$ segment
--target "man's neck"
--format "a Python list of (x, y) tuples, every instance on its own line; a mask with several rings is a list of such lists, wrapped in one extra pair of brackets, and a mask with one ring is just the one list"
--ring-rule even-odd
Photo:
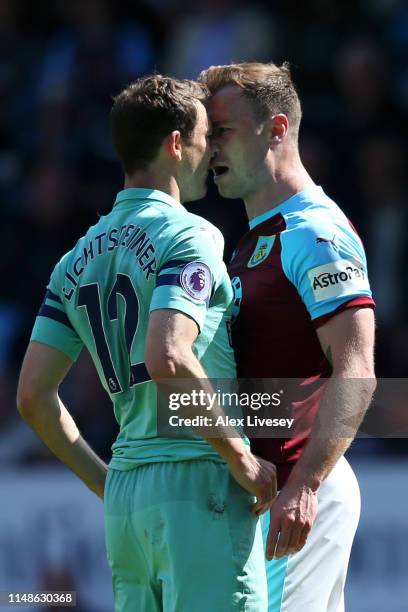
[(265, 182), (255, 193), (251, 194), (244, 200), (249, 221), (276, 207), (297, 193), (316, 185), (299, 160), (292, 165), (289, 165), (272, 168)]
[(131, 188), (143, 188), (147, 189), (158, 190), (169, 195), (179, 202), (180, 202), (180, 191), (177, 182), (173, 176), (167, 176), (146, 172), (138, 172), (131, 176), (125, 176), (124, 189)]

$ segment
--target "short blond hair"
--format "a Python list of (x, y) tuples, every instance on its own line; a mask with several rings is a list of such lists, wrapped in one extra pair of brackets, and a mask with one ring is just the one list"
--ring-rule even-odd
[(265, 120), (268, 115), (281, 113), (285, 114), (288, 118), (292, 133), (297, 139), (302, 113), (299, 97), (292, 79), (288, 62), (284, 62), (281, 66), (270, 63), (243, 63), (218, 66), (212, 66), (200, 73), (198, 81), (206, 86), (211, 94), (215, 94), (218, 90), (228, 85), (234, 84), (241, 88), (245, 96), (254, 102), (255, 115), (261, 120)]

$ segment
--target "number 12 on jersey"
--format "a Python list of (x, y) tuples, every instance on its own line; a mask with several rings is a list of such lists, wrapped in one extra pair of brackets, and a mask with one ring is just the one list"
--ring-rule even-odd
[[(109, 345), (105, 331), (105, 325), (111, 325), (119, 319), (118, 310), (118, 300), (120, 296), (124, 300), (125, 314), (123, 323), (129, 375), (125, 388), (150, 380), (145, 364), (141, 362), (132, 364), (131, 359), (132, 350), (138, 326), (139, 316), (139, 302), (136, 291), (129, 276), (118, 273), (114, 284), (108, 296), (105, 309), (102, 304), (99, 285), (97, 282), (81, 286), (79, 290), (77, 308), (85, 307), (93, 337), (98, 357), (102, 367), (107, 386), (112, 394), (122, 392), (124, 388), (119, 379), (112, 357), (111, 349)], [(108, 318), (105, 324), (103, 312), (107, 312)]]

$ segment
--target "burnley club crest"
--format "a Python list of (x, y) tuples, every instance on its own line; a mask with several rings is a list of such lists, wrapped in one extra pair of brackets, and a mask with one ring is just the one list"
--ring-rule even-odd
[(253, 252), (248, 262), (247, 267), (252, 268), (260, 264), (267, 259), (271, 251), (275, 241), (275, 235), (271, 236), (259, 236), (257, 243)]

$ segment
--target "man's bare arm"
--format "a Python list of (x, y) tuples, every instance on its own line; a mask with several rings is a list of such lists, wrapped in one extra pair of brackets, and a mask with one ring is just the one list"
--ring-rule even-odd
[(317, 331), (322, 348), (331, 361), (333, 372), (327, 386), (311, 436), (302, 456), (296, 464), (288, 480), (273, 506), (267, 548), (267, 559), (277, 558), (299, 551), (305, 544), (317, 513), (317, 493), (321, 484), (350, 445), (369, 405), (375, 388), (374, 357), (374, 335), (375, 329), (374, 314), (371, 308), (349, 308), (331, 319)]
[[(214, 390), (203, 368), (193, 352), (192, 347), (199, 331), (195, 322), (185, 314), (172, 309), (160, 309), (152, 312), (150, 316), (145, 349), (145, 363), (151, 377), (158, 382), (173, 379), (189, 379), (197, 391), (203, 390), (207, 393), (213, 394)], [(225, 432), (217, 431), (220, 437), (213, 438), (208, 428), (194, 428), (195, 432), (202, 436), (227, 463), (232, 475), (242, 487), (257, 497), (258, 501), (253, 510), (259, 513), (266, 511), (270, 506), (276, 494), (276, 471), (275, 466), (252, 455), (240, 437), (230, 428), (225, 428)], [(214, 418), (224, 414), (219, 406), (214, 406), (211, 413)], [(203, 405), (201, 409), (203, 416), (208, 415)], [(201, 408), (195, 406), (198, 415)]]
[(58, 389), (73, 363), (66, 355), (45, 344), (33, 341), (29, 345), (23, 363), (17, 393), (17, 404), (20, 414), (56, 456), (76, 474), (80, 477), (85, 484), (102, 499), (107, 469), (106, 465), (89, 446), (82, 437), (72, 417), (58, 395)]

